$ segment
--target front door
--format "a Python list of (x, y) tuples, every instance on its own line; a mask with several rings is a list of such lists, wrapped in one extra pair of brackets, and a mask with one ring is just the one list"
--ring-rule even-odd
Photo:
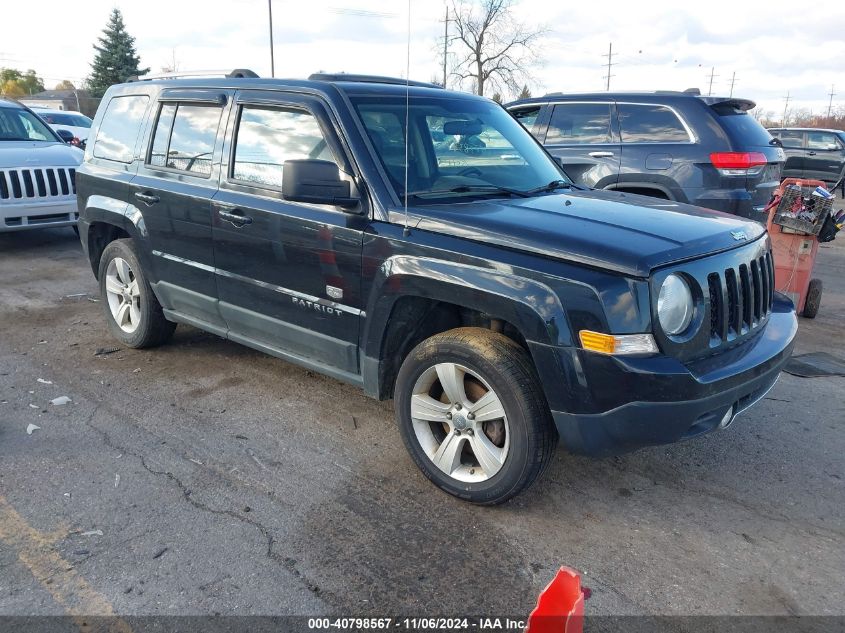
[(358, 208), (350, 212), (334, 206), (287, 202), (280, 194), (285, 160), (310, 158), (334, 161), (345, 174), (353, 173), (327, 110), (317, 98), (301, 95), (270, 95), (257, 91), (245, 91), (238, 94), (227, 137), (219, 191), (212, 204), (214, 245), (220, 310), (228, 325), (230, 339), (259, 345), (283, 355), (305, 358), (354, 377), (358, 372), (358, 330), (363, 301), (360, 294), (362, 241), (368, 218)]
[(593, 188), (606, 188), (615, 185), (618, 177), (621, 157), (619, 140), (613, 122), (611, 101), (604, 102), (571, 102), (557, 103), (553, 105), (544, 135), (541, 140), (550, 154), (559, 159), (567, 175), (577, 183)]
[(178, 313), (183, 319), (210, 330), (225, 333), (225, 324), (217, 308), (217, 291), (214, 267), (211, 200), (217, 190), (219, 155), (222, 150), (222, 132), (226, 124), (226, 102), (234, 94), (221, 91), (164, 91), (161, 95), (150, 143), (144, 162), (130, 186), (130, 200), (142, 213), (152, 252), (157, 294), (164, 308)]

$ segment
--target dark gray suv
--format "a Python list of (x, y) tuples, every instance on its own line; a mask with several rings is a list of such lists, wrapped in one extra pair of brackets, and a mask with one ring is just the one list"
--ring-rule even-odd
[(842, 177), (845, 173), (845, 131), (832, 129), (794, 128), (773, 128), (768, 131), (782, 143), (786, 156), (783, 178), (803, 178), (820, 180), (830, 185), (838, 183), (841, 187), (845, 196), (845, 182)]
[(684, 92), (614, 93), (568, 94), (552, 93), (542, 97), (513, 102), (505, 106), (562, 164), (568, 175), (580, 184), (593, 188), (619, 190), (702, 206), (765, 222), (762, 211), (780, 180), (785, 154), (771, 135), (748, 113), (756, 104), (744, 99), (701, 96), (696, 89)]

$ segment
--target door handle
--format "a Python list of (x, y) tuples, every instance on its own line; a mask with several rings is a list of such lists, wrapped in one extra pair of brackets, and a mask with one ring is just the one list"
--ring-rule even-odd
[(808, 151), (808, 155), (814, 156), (815, 154), (816, 156), (816, 152), (814, 151)]
[(253, 223), (253, 218), (245, 215), (238, 208), (231, 211), (219, 211), (218, 215), (223, 220), (230, 223), (237, 228), (240, 228)]
[(160, 198), (157, 196), (150, 193), (143, 192), (135, 192), (135, 198), (149, 205), (151, 205), (159, 202)]
[(593, 152), (589, 152), (589, 156), (592, 157), (596, 158), (603, 157), (613, 157), (614, 153), (610, 151), (595, 151)]

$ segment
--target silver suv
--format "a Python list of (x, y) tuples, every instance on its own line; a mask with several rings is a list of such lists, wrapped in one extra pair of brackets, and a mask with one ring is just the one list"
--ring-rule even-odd
[(27, 107), (12, 101), (0, 99), (0, 232), (46, 227), (67, 226), (76, 227), (78, 216), (75, 180), (76, 170), (83, 158), (82, 151), (63, 142), (49, 126)]

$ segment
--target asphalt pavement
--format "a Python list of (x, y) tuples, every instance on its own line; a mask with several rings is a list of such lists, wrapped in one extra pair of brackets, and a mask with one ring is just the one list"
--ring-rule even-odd
[[(592, 593), (585, 606), (590, 614), (845, 614), (845, 378), (803, 379), (784, 374), (769, 396), (727, 429), (686, 443), (643, 450), (623, 457), (595, 460), (559, 453), (545, 479), (504, 507), (479, 508), (451, 498), (427, 483), (405, 452), (393, 420), (392, 403), (371, 401), (355, 388), (182, 325), (170, 344), (154, 350), (123, 349), (109, 336), (92, 273), (71, 230), (0, 234), (0, 615), (50, 614), (247, 615), (526, 614), (560, 564), (578, 569)], [(797, 352), (824, 350), (845, 358), (845, 238), (821, 248), (817, 271), (826, 286), (818, 318), (801, 321)], [(50, 404), (65, 395), (70, 403)]]

